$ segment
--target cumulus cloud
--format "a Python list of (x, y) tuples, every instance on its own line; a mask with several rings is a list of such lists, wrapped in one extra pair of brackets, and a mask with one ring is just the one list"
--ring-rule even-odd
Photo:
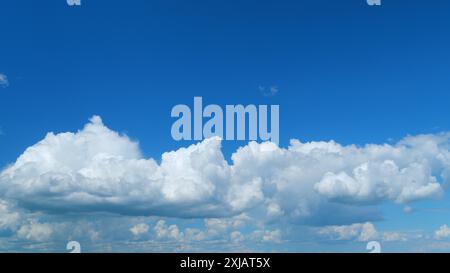
[(446, 238), (450, 236), (450, 227), (447, 226), (449, 225), (444, 224), (446, 225), (442, 225), (439, 229), (435, 231), (435, 238), (438, 239), (442, 239)]
[(17, 233), (18, 237), (22, 239), (24, 239), (41, 242), (47, 241), (52, 235), (54, 231), (53, 230), (52, 226), (49, 224), (32, 221), (31, 223), (21, 226)]
[(366, 162), (353, 169), (350, 175), (343, 171), (338, 173), (328, 172), (319, 183), (315, 185), (315, 189), (321, 194), (331, 199), (352, 202), (369, 202), (373, 200), (388, 199), (398, 203), (404, 203), (436, 195), (441, 192), (441, 187), (436, 178), (431, 175), (428, 164), (426, 165), (414, 162), (401, 169), (391, 160), (386, 160), (382, 162)]
[[(23, 206), (36, 209), (59, 211), (108, 211), (127, 214), (151, 214), (174, 215), (183, 217), (227, 214), (233, 207), (225, 200), (227, 196), (222, 190), (230, 188), (225, 185), (229, 177), (229, 169), (220, 151), (220, 140), (211, 139), (195, 145), (162, 155), (162, 161), (159, 166), (154, 159), (143, 159), (137, 144), (128, 138), (106, 128), (99, 117), (94, 117), (84, 129), (76, 133), (49, 134), (41, 141), (24, 152), (15, 163), (0, 174), (0, 187), (5, 196), (19, 201)], [(234, 200), (238, 206), (246, 206), (245, 196)], [(253, 181), (242, 185), (245, 189), (253, 186)], [(233, 196), (232, 190), (227, 193)]]
[(400, 241), (407, 241), (408, 239), (408, 235), (400, 232), (383, 232), (382, 235), (382, 240), (387, 242)]
[(179, 241), (183, 240), (184, 236), (184, 233), (180, 231), (180, 230), (177, 225), (173, 225), (167, 226), (165, 221), (163, 220), (159, 220), (154, 228), (155, 234), (157, 239), (162, 240), (172, 240)]
[(273, 230), (258, 230), (254, 231), (251, 235), (251, 239), (257, 241), (257, 242), (274, 243), (281, 243), (282, 241), (282, 233), (280, 229), (277, 229)]
[(133, 235), (138, 236), (142, 234), (144, 234), (148, 233), (150, 226), (144, 223), (141, 223), (136, 225), (131, 228), (130, 227), (130, 231)]
[(317, 229), (317, 234), (332, 240), (348, 240), (367, 241), (376, 239), (378, 237), (378, 233), (373, 224), (371, 223), (355, 223), (357, 224), (338, 226), (329, 226)]
[(9, 86), (9, 82), (7, 76), (5, 74), (1, 74), (0, 72), (0, 88), (3, 87), (7, 87)]
[[(191, 241), (199, 241), (212, 240), (223, 239), (224, 237), (228, 237), (233, 240), (237, 239), (237, 237), (231, 236), (234, 232), (236, 236), (236, 233), (239, 229), (244, 228), (249, 228), (257, 222), (246, 214), (244, 213), (239, 215), (227, 218), (211, 218), (203, 220), (204, 229), (191, 228), (187, 228), (184, 232), (186, 240)], [(243, 234), (240, 238), (243, 240), (245, 236)]]
[(16, 228), (19, 223), (21, 219), (21, 215), (11, 207), (11, 205), (7, 202), (3, 200), (0, 200), (0, 232), (5, 231), (12, 230)]
[(384, 202), (392, 202), (405, 205), (416, 200), (438, 197), (442, 192), (441, 184), (448, 181), (450, 171), (449, 134), (427, 135), (408, 137), (393, 145), (343, 146), (332, 141), (303, 143), (294, 139), (286, 149), (269, 142), (263, 143), (250, 142), (233, 153), (230, 164), (225, 160), (221, 150), (221, 141), (217, 138), (208, 139), (188, 147), (164, 153), (159, 161), (143, 157), (137, 142), (106, 127), (100, 117), (94, 116), (82, 130), (74, 133), (48, 133), (43, 140), (28, 148), (16, 161), (0, 173), (0, 194), (5, 198), (13, 200), (23, 207), (33, 211), (70, 212), (107, 212), (130, 215), (194, 218), (219, 218), (236, 216), (245, 212), (262, 221), (286, 220), (294, 223), (333, 224), (341, 225), (375, 220), (370, 206)]
[(232, 243), (240, 243), (245, 240), (245, 236), (239, 231), (234, 231), (230, 233), (230, 239)]
[(315, 228), (315, 232), (319, 237), (319, 238), (337, 241), (348, 241), (367, 242), (373, 240), (379, 240), (385, 242), (403, 242), (407, 241), (412, 238), (419, 238), (420, 234), (400, 232), (387, 231), (383, 232), (376, 229), (373, 223), (367, 222), (365, 223), (354, 223), (356, 224), (337, 226), (339, 225), (320, 227), (322, 228)]

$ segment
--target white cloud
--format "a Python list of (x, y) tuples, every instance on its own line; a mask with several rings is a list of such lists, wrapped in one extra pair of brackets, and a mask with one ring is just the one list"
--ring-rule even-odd
[(368, 222), (365, 223), (358, 223), (349, 225), (335, 226), (328, 226), (320, 228), (315, 229), (317, 235), (323, 238), (331, 240), (356, 241), (363, 242), (367, 242), (373, 240), (381, 240), (384, 242), (391, 242), (406, 241), (414, 235), (400, 232), (390, 232), (392, 231), (384, 232), (378, 231), (372, 223)]
[(393, 160), (386, 160), (382, 162), (366, 162), (358, 166), (352, 170), (352, 175), (349, 175), (344, 171), (338, 173), (328, 172), (318, 184), (314, 188), (321, 194), (335, 200), (347, 201), (365, 202), (374, 200), (387, 199), (400, 203), (404, 203), (425, 198), (439, 194), (441, 190), (441, 186), (431, 174), (428, 165), (413, 162), (401, 169), (397, 165)]
[(281, 208), (279, 204), (275, 202), (268, 202), (267, 206), (266, 207), (266, 214), (269, 218), (272, 217), (278, 217), (284, 214), (284, 213)]
[(180, 231), (177, 225), (173, 225), (167, 226), (165, 221), (163, 220), (159, 220), (154, 228), (155, 234), (157, 239), (181, 241), (184, 237), (184, 233)]
[(21, 226), (17, 233), (18, 237), (24, 239), (36, 241), (41, 242), (47, 241), (52, 235), (54, 231), (53, 230), (52, 226), (49, 224), (43, 224), (36, 222), (32, 221), (31, 223)]
[(0, 88), (3, 87), (7, 87), (9, 86), (9, 82), (7, 76), (5, 74), (1, 74), (0, 72)]
[(446, 225), (442, 225), (439, 229), (435, 231), (435, 238), (438, 239), (442, 239), (446, 238), (450, 236), (450, 227), (447, 226), (449, 225), (444, 224)]
[(94, 117), (83, 129), (75, 133), (48, 134), (43, 140), (27, 149), (15, 162), (0, 173), (0, 192), (4, 197), (16, 201), (22, 206), (33, 211), (72, 212), (110, 212), (128, 215), (146, 215), (179, 217), (216, 218), (235, 216), (245, 212), (262, 221), (286, 218), (294, 223), (335, 224), (340, 225), (373, 220), (372, 210), (365, 206), (388, 201), (404, 204), (417, 200), (437, 197), (442, 193), (442, 187), (437, 181), (447, 182), (450, 175), (450, 134), (426, 135), (406, 138), (394, 145), (342, 146), (332, 141), (303, 143), (294, 139), (288, 148), (281, 148), (272, 143), (251, 143), (238, 149), (232, 156), (232, 165), (226, 161), (222, 153), (220, 140), (215, 138), (175, 151), (164, 153), (160, 163), (143, 157), (136, 142), (107, 128), (98, 117)]
[(21, 219), (21, 218), (20, 214), (12, 209), (10, 204), (5, 201), (0, 199), (0, 231), (11, 230), (15, 229), (19, 223)]
[(247, 214), (244, 213), (239, 215), (228, 218), (215, 218), (203, 219), (205, 228), (204, 230), (192, 229), (187, 229), (185, 232), (185, 236), (187, 240), (200, 241), (216, 239), (221, 238), (241, 228), (247, 227), (251, 224), (255, 223), (254, 219), (250, 218)]
[(372, 223), (357, 223), (357, 224), (338, 226), (329, 226), (321, 228), (318, 228), (316, 232), (319, 236), (323, 236), (329, 239), (334, 240), (351, 240), (364, 241), (364, 242), (376, 239), (378, 237), (378, 233)]
[(262, 94), (266, 97), (270, 97), (274, 96), (278, 94), (279, 90), (278, 86), (273, 86), (267, 87), (263, 86), (259, 86), (259, 89)]
[(408, 239), (408, 238), (407, 234), (402, 233), (398, 232), (383, 232), (382, 235), (382, 240), (387, 242), (400, 241), (407, 241)]
[(234, 231), (230, 233), (230, 239), (232, 243), (240, 243), (245, 240), (245, 236), (240, 232), (238, 231)]
[[(229, 177), (229, 169), (220, 152), (220, 142), (216, 139), (207, 140), (202, 143), (164, 154), (160, 166), (152, 159), (143, 159), (136, 143), (131, 141), (128, 137), (117, 134), (104, 126), (99, 117), (94, 117), (84, 129), (76, 133), (47, 134), (44, 140), (29, 148), (19, 157), (15, 163), (0, 174), (1, 189), (5, 195), (17, 200), (29, 208), (38, 209), (72, 211), (109, 211), (127, 214), (151, 214), (178, 215), (182, 217), (210, 215), (221, 216), (228, 213), (227, 203), (221, 197)], [(245, 204), (244, 197), (236, 199), (239, 205)], [(242, 186), (247, 187), (245, 182)]]
[(130, 231), (133, 235), (138, 236), (142, 234), (144, 234), (148, 233), (150, 226), (144, 223), (141, 223), (136, 225), (131, 228), (130, 227)]
[(410, 206), (406, 206), (403, 208), (403, 212), (407, 214), (409, 214), (413, 212), (414, 210), (414, 208)]
[(258, 242), (273, 243), (281, 243), (282, 239), (282, 233), (280, 229), (277, 229), (273, 230), (258, 230), (254, 231), (251, 235), (251, 239), (252, 239)]

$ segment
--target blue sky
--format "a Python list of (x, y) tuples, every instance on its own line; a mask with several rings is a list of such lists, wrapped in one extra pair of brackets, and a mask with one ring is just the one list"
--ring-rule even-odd
[[(82, 0), (82, 6), (71, 7), (63, 0), (41, 1), (0, 1), (0, 22), (2, 26), (0, 42), (0, 73), (7, 77), (8, 85), (0, 86), (0, 167), (5, 168), (49, 133), (77, 132), (95, 115), (101, 116), (104, 125), (139, 143), (140, 156), (161, 161), (162, 153), (189, 146), (193, 142), (176, 142), (171, 138), (170, 129), (173, 122), (169, 112), (177, 103), (192, 105), (194, 96), (202, 96), (205, 104), (280, 104), (280, 146), (287, 149), (290, 139), (298, 139), (303, 142), (332, 140), (342, 145), (388, 144), (394, 146), (405, 137), (450, 131), (448, 103), (450, 99), (448, 70), (450, 63), (449, 2), (444, 0), (428, 1), (382, 1), (382, 6), (368, 6), (364, 0), (339, 1), (207, 0), (187, 1), (104, 1)], [(350, 220), (311, 220), (315, 224), (289, 219), (274, 219), (254, 228), (274, 236), (273, 243), (265, 243), (263, 249), (279, 251), (365, 251), (365, 241), (355, 238), (328, 239), (337, 233), (325, 226), (352, 226), (360, 233), (360, 223), (371, 222), (379, 233), (396, 232), (409, 238), (385, 243), (385, 249), (392, 251), (450, 251), (450, 245), (443, 236), (436, 240), (434, 231), (446, 224), (450, 210), (445, 192), (445, 168), (424, 163), (443, 188), (441, 194), (408, 202), (372, 199), (362, 204), (351, 203), (351, 212), (343, 210)], [(100, 211), (89, 206), (81, 213), (70, 204), (58, 204), (67, 209), (62, 215), (54, 216), (34, 202), (24, 207), (20, 199), (24, 194), (3, 193), (5, 201), (15, 205), (25, 219), (2, 237), (0, 250), (45, 250), (60, 251), (59, 246), (69, 239), (77, 239), (76, 232), (55, 231), (34, 248), (27, 248), (34, 224), (43, 229), (46, 222), (61, 228), (68, 214), (75, 213), (72, 220), (101, 234), (108, 223), (122, 217), (132, 226), (144, 221), (151, 232), (156, 231), (160, 220), (166, 221), (166, 230), (173, 223), (185, 237), (189, 228), (205, 228), (205, 218), (184, 219), (160, 212), (151, 215), (156, 209), (152, 208), (146, 216), (108, 214), (103, 221), (87, 220)], [(84, 239), (87, 249), (108, 251), (107, 244), (117, 251), (156, 251), (165, 244), (149, 235), (136, 240), (147, 247), (129, 244), (127, 237), (104, 235), (100, 241)], [(245, 241), (245, 249), (258, 249), (262, 239), (248, 226), (238, 231), (255, 240)], [(247, 142), (224, 142), (221, 151), (231, 165), (231, 154)], [(199, 249), (222, 251), (214, 243), (215, 237), (207, 242), (196, 242)], [(261, 90), (276, 87), (278, 91), (274, 96), (265, 96)], [(357, 217), (352, 214), (365, 214), (368, 207), (374, 213), (369, 217)], [(419, 163), (433, 161), (438, 155), (427, 155)], [(186, 249), (175, 243), (168, 251), (178, 251)], [(288, 221), (289, 230), (281, 230), (279, 224)], [(446, 139), (438, 153), (448, 151)], [(70, 151), (64, 156), (70, 159), (78, 151)], [(413, 212), (405, 214), (404, 207), (413, 207)], [(322, 227), (326, 238), (317, 235)], [(124, 205), (119, 211), (134, 210)], [(185, 239), (183, 247), (194, 245)], [(415, 163), (399, 160), (398, 165)], [(259, 208), (253, 207), (246, 212), (251, 214)], [(17, 183), (4, 177), (6, 183)], [(353, 207), (363, 210), (353, 213)]]

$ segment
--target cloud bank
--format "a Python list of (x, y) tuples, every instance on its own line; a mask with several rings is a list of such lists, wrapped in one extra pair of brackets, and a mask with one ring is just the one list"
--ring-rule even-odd
[[(152, 232), (156, 241), (193, 242), (225, 238), (234, 245), (247, 240), (270, 243), (282, 243), (286, 227), (301, 226), (320, 226), (315, 234), (321, 238), (362, 241), (378, 238), (388, 241), (403, 240), (405, 236), (399, 233), (378, 233), (371, 222), (381, 219), (376, 206), (388, 202), (404, 207), (415, 201), (440, 197), (450, 172), (449, 134), (409, 136), (394, 144), (371, 144), (363, 146), (350, 145), (344, 146), (333, 141), (304, 143), (294, 139), (286, 149), (273, 144), (251, 142), (232, 153), (230, 164), (224, 159), (220, 139), (214, 138), (183, 148), (162, 154), (160, 159), (144, 158), (137, 142), (106, 127), (99, 116), (94, 116), (84, 128), (74, 133), (48, 133), (43, 140), (30, 147), (13, 163), (0, 171), (0, 234), (15, 233), (18, 239), (42, 242), (61, 235), (69, 226), (67, 222), (45, 223), (45, 219), (57, 215), (62, 219), (68, 215), (84, 215), (70, 234), (88, 234), (93, 241), (103, 237), (97, 230), (105, 228), (106, 223), (97, 223), (98, 219), (82, 222), (91, 215), (116, 215), (130, 220), (128, 225), (114, 221), (133, 240), (148, 238)], [(167, 217), (178, 219), (193, 219), (204, 220), (204, 229), (180, 227), (166, 222)], [(142, 221), (143, 217), (160, 217), (152, 224)], [(447, 231), (443, 229), (436, 233), (436, 238), (446, 237)], [(246, 233), (240, 228), (252, 226), (252, 231)], [(107, 223), (109, 217), (95, 216)]]
[(4, 198), (16, 201), (22, 206), (29, 209), (57, 212), (103, 211), (127, 215), (166, 216), (196, 218), (233, 216), (252, 209), (268, 218), (286, 217), (299, 220), (311, 217), (322, 208), (334, 204), (343, 208), (359, 207), (388, 201), (403, 204), (418, 200), (437, 197), (442, 193), (442, 183), (447, 181), (450, 169), (449, 134), (408, 137), (393, 145), (342, 146), (332, 141), (303, 143), (294, 139), (288, 148), (281, 148), (272, 143), (260, 143), (252, 142), (236, 151), (232, 156), (232, 164), (227, 163), (221, 151), (221, 141), (217, 138), (208, 139), (200, 143), (163, 154), (159, 164), (155, 159), (143, 157), (137, 143), (105, 126), (100, 117), (94, 116), (83, 129), (75, 133), (47, 134), (43, 140), (27, 149), (15, 162), (0, 173), (0, 193)]

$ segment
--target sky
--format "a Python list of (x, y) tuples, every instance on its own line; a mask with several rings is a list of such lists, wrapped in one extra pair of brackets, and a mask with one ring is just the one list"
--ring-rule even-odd
[[(65, 0), (29, 1), (0, 1), (0, 252), (66, 252), (67, 241), (80, 241), (83, 251), (106, 252), (254, 251), (281, 252), (367, 252), (366, 242), (378, 241), (385, 252), (450, 252), (450, 210), (448, 192), (450, 173), (449, 71), (450, 61), (450, 3), (445, 0), (382, 1), (381, 6), (370, 6), (363, 0), (338, 1), (324, 0), (134, 0), (130, 1), (82, 0), (80, 6), (69, 6)], [(171, 108), (181, 103), (192, 107), (196, 96), (202, 97), (205, 105), (280, 105), (280, 144), (212, 139), (198, 141), (175, 141), (171, 135)]]

